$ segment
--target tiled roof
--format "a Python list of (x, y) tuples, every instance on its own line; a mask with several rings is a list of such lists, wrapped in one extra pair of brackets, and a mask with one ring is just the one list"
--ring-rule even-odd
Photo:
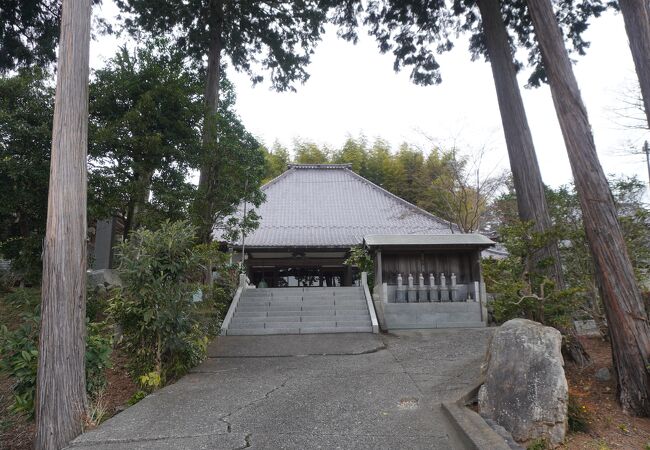
[(438, 234), (384, 235), (368, 235), (364, 237), (365, 244), (369, 247), (413, 246), (421, 247), (434, 246), (458, 246), (489, 247), (495, 245), (495, 242), (483, 235), (476, 233), (461, 233), (457, 234), (450, 234), (442, 235)]
[(353, 172), (348, 165), (291, 165), (287, 171), (262, 187), (267, 199), (256, 211), (261, 217), (259, 228), (245, 237), (246, 247), (313, 247), (348, 247), (362, 243), (364, 236), (372, 234), (448, 234), (453, 232), (449, 223), (438, 218), (394, 195)]

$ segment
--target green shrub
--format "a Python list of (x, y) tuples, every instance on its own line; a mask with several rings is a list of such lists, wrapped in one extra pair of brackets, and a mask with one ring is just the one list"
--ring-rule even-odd
[(527, 450), (546, 450), (550, 448), (546, 440), (542, 438), (538, 438), (532, 442), (527, 446)]
[[(20, 279), (20, 275), (16, 273), (9, 269), (9, 270), (0, 269), (0, 293), (12, 291), (10, 290), (17, 284)], [(2, 257), (0, 254), (0, 260)]]
[(203, 272), (201, 254), (193, 249), (195, 230), (185, 222), (165, 223), (156, 231), (139, 229), (131, 233), (129, 240), (119, 245), (120, 265), (118, 269), (123, 286), (110, 301), (109, 316), (122, 327), (122, 345), (128, 358), (127, 370), (145, 391), (152, 391), (171, 380), (178, 378), (204, 359), (207, 347), (207, 332), (196, 316), (196, 306), (191, 300)]
[(140, 390), (135, 393), (132, 396), (128, 401), (127, 403), (130, 407), (137, 403), (143, 399), (148, 395), (145, 391)]
[(367, 272), (368, 276), (368, 288), (372, 291), (374, 287), (374, 261), (366, 249), (362, 246), (357, 246), (352, 248), (351, 248), (349, 257), (344, 262), (345, 265), (357, 267), (360, 275), (361, 272)]
[(11, 291), (2, 298), (4, 303), (13, 310), (13, 312), (19, 315), (24, 313), (29, 314), (39, 314), (40, 308), (41, 293), (39, 289), (33, 288), (22, 288)]
[[(552, 280), (540, 274), (550, 261), (536, 258), (537, 254), (550, 239), (556, 239), (552, 232), (544, 233), (533, 232), (531, 223), (518, 223), (511, 226), (503, 227), (500, 231), (509, 256), (501, 260), (485, 259), (482, 263), (487, 290), (495, 295), (489, 306), (495, 321), (501, 323), (514, 318), (525, 318), (545, 324), (562, 328), (569, 326), (572, 316), (584, 301), (579, 289), (557, 289)], [(534, 260), (538, 266), (532, 268)]]
[(87, 292), (86, 309), (86, 316), (90, 321), (99, 322), (105, 320), (110, 297), (112, 296), (112, 292), (108, 292), (94, 291), (88, 288)]
[(590, 414), (586, 406), (580, 404), (574, 396), (570, 394), (568, 402), (568, 426), (570, 432), (583, 432), (589, 429)]
[(38, 354), (39, 317), (35, 315), (28, 316), (26, 315), (20, 325), (10, 332), (5, 324), (0, 327), (0, 371), (10, 377), (13, 381), (13, 402), (10, 408), (14, 412), (26, 415), (31, 419), (34, 413), (34, 402), (35, 398)]
[(86, 391), (91, 399), (95, 398), (104, 391), (107, 385), (106, 369), (112, 367), (110, 356), (111, 356), (113, 345), (112, 335), (106, 323), (95, 323), (87, 322), (87, 331), (85, 361), (86, 373)]
[[(0, 326), (0, 371), (10, 377), (14, 382), (12, 387), (13, 393), (13, 403), (10, 408), (15, 412), (23, 414), (33, 419), (38, 359), (38, 344), (40, 320), (37, 308), (33, 313), (23, 313), (21, 322), (14, 330), (9, 330), (6, 325)], [(93, 397), (106, 386), (105, 368), (109, 366), (112, 347), (112, 339), (106, 335), (103, 325), (88, 323), (87, 333), (86, 360), (86, 385), (89, 396)], [(16, 294), (12, 299), (20, 299), (22, 294)]]

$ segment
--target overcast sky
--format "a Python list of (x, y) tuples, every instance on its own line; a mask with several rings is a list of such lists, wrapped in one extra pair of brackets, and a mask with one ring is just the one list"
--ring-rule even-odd
[[(396, 147), (404, 141), (428, 150), (432, 145), (430, 139), (444, 146), (456, 142), (469, 154), (485, 146), (489, 151), (489, 159), (484, 163), (490, 170), (495, 166), (509, 167), (490, 65), (483, 61), (471, 61), (465, 40), (460, 42), (453, 51), (439, 57), (443, 79), (439, 86), (417, 87), (409, 81), (407, 71), (397, 74), (392, 70), (393, 56), (379, 54), (374, 40), (362, 33), (357, 46), (341, 40), (331, 30), (316, 49), (309, 70), (311, 78), (294, 93), (276, 93), (263, 83), (254, 87), (246, 76), (230, 69), (227, 74), (236, 87), (238, 112), (247, 128), (269, 147), (276, 140), (290, 149), (295, 138), (300, 138), (337, 148), (350, 136), (365, 135), (370, 141), (379, 136)], [(621, 92), (636, 79), (621, 14), (609, 13), (594, 21), (585, 36), (592, 44), (586, 56), (580, 57), (574, 68), (589, 115), (601, 161), (606, 173), (635, 174), (647, 181), (646, 161), (640, 156), (625, 156), (621, 154), (628, 145), (640, 146), (647, 135), (624, 129), (613, 110), (620, 107)], [(548, 87), (523, 89), (527, 76), (524, 71), (519, 79), (544, 181), (554, 187), (569, 182), (572, 175)], [(104, 59), (114, 55), (116, 38), (103, 38), (91, 44), (91, 64), (97, 69)], [(100, 13), (107, 15), (115, 10), (107, 0)]]

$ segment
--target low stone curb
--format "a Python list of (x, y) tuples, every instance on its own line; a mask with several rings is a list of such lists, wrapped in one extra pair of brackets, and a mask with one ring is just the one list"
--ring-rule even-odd
[(460, 448), (470, 450), (511, 450), (511, 448), (503, 438), (487, 424), (481, 416), (465, 406), (476, 398), (480, 384), (471, 390), (459, 400), (454, 402), (442, 402), (442, 408), (451, 425), (450, 430), (450, 439), (455, 448)]

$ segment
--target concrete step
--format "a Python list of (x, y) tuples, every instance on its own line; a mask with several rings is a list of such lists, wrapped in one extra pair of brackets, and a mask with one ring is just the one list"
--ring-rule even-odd
[(264, 335), (287, 334), (300, 334), (300, 328), (276, 329), (270, 329), (260, 328), (256, 329), (240, 328), (229, 328), (226, 332), (227, 335)]
[(351, 326), (349, 327), (315, 327), (293, 328), (266, 328), (248, 329), (242, 328), (232, 329), (228, 329), (226, 333), (228, 335), (265, 335), (288, 334), (314, 334), (337, 333), (372, 333), (372, 327), (368, 326)]
[(271, 288), (246, 290), (240, 300), (226, 334), (233, 335), (294, 334), (353, 332), (372, 332), (369, 312), (362, 289), (357, 287), (349, 288)]
[(363, 295), (363, 289), (355, 287), (353, 288), (276, 288), (254, 289), (249, 289), (244, 292), (243, 296), (265, 296), (274, 297), (287, 296), (289, 297), (307, 295), (312, 296), (328, 296), (351, 295)]
[(338, 328), (339, 327), (360, 326), (371, 326), (371, 323), (369, 315), (367, 318), (359, 319), (347, 319), (337, 320), (336, 324)]
[(366, 317), (370, 314), (365, 310), (341, 310), (337, 311), (333, 309), (331, 310), (291, 311), (273, 311), (263, 312), (261, 313), (269, 317), (278, 316), (297, 316), (308, 317), (312, 316), (333, 317), (343, 317), (355, 319), (361, 317)]
[(365, 302), (365, 298), (359, 297), (330, 297), (324, 298), (302, 297), (298, 297), (294, 298), (241, 298), (239, 302), (246, 303), (276, 303), (299, 302), (321, 303), (342, 302)]
[(247, 289), (243, 292), (247, 295), (295, 295), (303, 293), (314, 294), (320, 293), (321, 294), (338, 294), (346, 292), (363, 292), (363, 288), (356, 287), (304, 287), (280, 288)]
[(342, 327), (336, 326), (338, 327), (305, 327), (300, 329), (300, 334), (313, 334), (336, 333), (354, 333), (365, 332), (372, 333), (372, 326), (348, 326)]
[(301, 322), (301, 315), (289, 316), (260, 316), (256, 317), (246, 316), (243, 317), (236, 315), (232, 318), (231, 324), (250, 323), (258, 323), (281, 322)]
[[(274, 322), (264, 323), (264, 328), (276, 328), (285, 329), (290, 328), (297, 327), (301, 328), (306, 326), (315, 327), (333, 327), (337, 326), (336, 321), (312, 321), (307, 323), (305, 322)], [(248, 327), (248, 324), (245, 326)]]
[(310, 322), (273, 322), (269, 323), (261, 322), (249, 322), (233, 323), (229, 329), (230, 330), (247, 330), (270, 329), (284, 330), (306, 328), (334, 328), (341, 327), (345, 328), (370, 327), (370, 323), (360, 322), (341, 322), (340, 325), (334, 321), (312, 321)]
[(326, 292), (307, 292), (285, 293), (276, 294), (260, 293), (250, 293), (247, 291), (242, 296), (242, 298), (272, 298), (276, 299), (281, 298), (295, 298), (299, 297), (312, 298), (317, 298), (346, 297), (351, 298), (364, 296), (363, 292), (334, 292), (330, 293)]
[(256, 312), (265, 311), (269, 312), (274, 311), (367, 311), (367, 304), (334, 305), (310, 305), (306, 304), (298, 305), (271, 305), (267, 306), (257, 305), (250, 305), (242, 304), (237, 306), (236, 312)]
[(365, 306), (367, 305), (365, 301), (357, 300), (340, 300), (320, 301), (316, 302), (307, 300), (303, 302), (255, 302), (245, 301), (239, 302), (238, 307), (241, 306), (263, 308), (278, 306), (294, 306), (298, 308), (305, 306), (326, 306), (330, 307), (339, 306), (343, 307), (348, 306)]
[(324, 314), (302, 315), (298, 314), (292, 315), (284, 315), (270, 316), (266, 315), (248, 316), (241, 316), (235, 313), (231, 323), (252, 322), (320, 322), (335, 321), (339, 322), (344, 321), (350, 322), (359, 321), (364, 322), (371, 319), (369, 314), (356, 314), (352, 315), (342, 314), (338, 315), (332, 314)]

